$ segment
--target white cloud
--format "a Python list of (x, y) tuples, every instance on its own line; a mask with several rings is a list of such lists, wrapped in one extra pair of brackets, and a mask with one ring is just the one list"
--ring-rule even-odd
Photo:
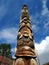
[(44, 27), (45, 29), (49, 28), (49, 21), (46, 23), (45, 23)]
[[(7, 29), (2, 29), (0, 32), (0, 40), (4, 39), (5, 41), (11, 43), (16, 42), (17, 33), (17, 29), (15, 28), (5, 28)], [(3, 40), (3, 42), (4, 42), (4, 41)]]
[[(11, 28), (7, 28), (0, 30), (0, 40), (2, 40), (4, 44), (3, 38), (5, 41), (5, 43), (16, 43), (17, 35), (17, 31), (18, 33), (17, 28), (13, 27)], [(15, 58), (15, 56), (14, 55), (16, 54), (14, 54), (16, 49), (17, 48), (12, 48), (11, 51), (13, 55), (12, 54), (12, 58), (16, 59)]]
[(43, 20), (43, 25), (44, 23), (43, 30), (46, 30), (44, 31), (43, 31), (43, 35), (44, 35), (49, 33), (48, 29), (49, 31), (49, 11), (46, 5), (47, 1), (48, 0), (42, 0), (43, 4), (43, 8), (41, 14), (41, 20)]
[(36, 15), (32, 16), (34, 15), (30, 15), (30, 19), (32, 23), (37, 24), (40, 22), (37, 20), (37, 17), (39, 17), (39, 14), (37, 12)]
[(12, 58), (14, 58), (15, 60), (16, 56), (15, 58), (16, 47), (14, 48), (12, 48), (11, 51), (13, 53)]
[(40, 65), (45, 64), (43, 63), (49, 62), (49, 37), (48, 35), (45, 39), (40, 42), (40, 44), (36, 43), (35, 42), (35, 46), (38, 52), (40, 63)]
[(16, 51), (16, 47), (14, 48), (12, 48), (11, 50), (14, 54)]
[(46, 4), (47, 0), (42, 0), (43, 4), (42, 16), (43, 15), (45, 15), (49, 12), (47, 6), (46, 8)]
[(13, 59), (17, 59), (16, 58), (13, 54), (12, 57)]
[(32, 29), (36, 34), (39, 30), (39, 25), (38, 27), (39, 21), (38, 22), (37, 18), (39, 15), (37, 12), (35, 16), (31, 15), (30, 18), (30, 19), (32, 23)]
[(44, 15), (48, 13), (49, 12), (47, 7), (45, 7), (44, 9), (43, 7), (42, 14), (43, 15)]
[(11, 52), (14, 52), (15, 50), (15, 48), (13, 48), (12, 47)]
[(0, 3), (0, 20), (7, 14), (9, 6), (10, 6), (13, 1), (11, 0), (1, 0)]
[(37, 25), (33, 24), (32, 28), (34, 32), (38, 33), (37, 32), (39, 31), (39, 27)]
[(3, 4), (4, 5), (0, 5), (0, 20), (6, 15), (7, 11), (7, 7)]
[(44, 23), (44, 27), (43, 27), (45, 31), (44, 32), (43, 34), (48, 34), (49, 32), (49, 19), (48, 21)]

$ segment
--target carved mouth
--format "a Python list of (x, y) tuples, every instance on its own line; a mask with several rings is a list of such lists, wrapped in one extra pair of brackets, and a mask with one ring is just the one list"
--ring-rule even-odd
[(23, 36), (26, 38), (28, 38), (28, 36)]

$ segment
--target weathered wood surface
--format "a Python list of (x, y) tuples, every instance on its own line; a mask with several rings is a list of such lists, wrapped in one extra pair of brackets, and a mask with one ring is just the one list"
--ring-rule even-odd
[(15, 55), (17, 58), (15, 62), (15, 65), (37, 65), (37, 63), (35, 59), (36, 59), (37, 55), (36, 55), (34, 43), (33, 38), (32, 30), (31, 27), (32, 29), (31, 25), (30, 20), (28, 13), (28, 9), (26, 5), (24, 5), (22, 9), (22, 15), (21, 16), (19, 29), (17, 39), (17, 44), (16, 49), (17, 47), (15, 54)]

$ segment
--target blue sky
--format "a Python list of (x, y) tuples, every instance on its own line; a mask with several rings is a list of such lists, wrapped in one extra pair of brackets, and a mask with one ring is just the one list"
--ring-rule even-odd
[(31, 22), (32, 26), (32, 30), (34, 35), (34, 38), (35, 46), (39, 55), (40, 63), (42, 65), (44, 63), (49, 61), (49, 51), (48, 53), (49, 49), (49, 0), (0, 0), (0, 44), (3, 43), (10, 43), (12, 48), (12, 52), (13, 52), (12, 54), (14, 55), (14, 49), (16, 44), (16, 40), (19, 27), (20, 18), (21, 14), (22, 7), (25, 3), (28, 7), (28, 9)]

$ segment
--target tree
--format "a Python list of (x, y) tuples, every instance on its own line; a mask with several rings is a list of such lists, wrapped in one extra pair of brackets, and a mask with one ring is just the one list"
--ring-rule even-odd
[(0, 44), (0, 55), (5, 56), (11, 57), (11, 45), (9, 44)]

